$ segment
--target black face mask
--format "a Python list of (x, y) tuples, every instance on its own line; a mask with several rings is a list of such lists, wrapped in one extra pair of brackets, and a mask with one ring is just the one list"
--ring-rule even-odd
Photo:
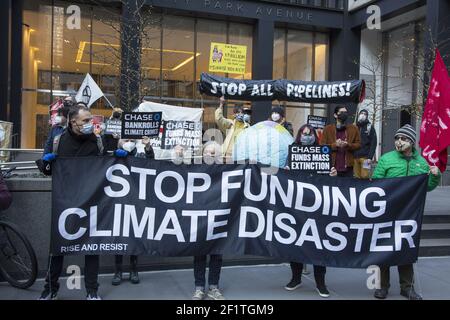
[(113, 112), (113, 118), (120, 119), (121, 117), (121, 113), (119, 112)]
[(342, 113), (338, 115), (338, 119), (342, 122), (344, 123), (346, 122), (348, 118), (348, 114), (345, 112), (346, 113)]

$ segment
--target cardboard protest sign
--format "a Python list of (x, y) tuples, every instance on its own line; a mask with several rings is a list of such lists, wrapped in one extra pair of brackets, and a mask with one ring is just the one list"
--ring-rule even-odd
[(145, 136), (149, 137), (158, 136), (161, 123), (162, 116), (162, 112), (148, 112), (144, 113), (130, 112), (124, 112), (122, 116), (122, 122), (121, 120), (122, 127), (121, 134), (121, 138), (126, 139), (139, 139)]
[(220, 72), (238, 74), (245, 74), (246, 67), (247, 51), (247, 46), (212, 42), (211, 45), (209, 68), (209, 72)]
[(294, 144), (289, 147), (289, 168), (292, 170), (298, 170), (312, 173), (323, 174), (329, 174), (331, 170), (332, 166), (331, 150), (330, 146), (323, 145), (321, 146), (317, 145), (311, 146), (303, 146)]

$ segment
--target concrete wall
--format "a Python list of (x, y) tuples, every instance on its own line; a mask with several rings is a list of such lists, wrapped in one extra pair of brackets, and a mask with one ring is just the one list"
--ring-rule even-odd
[[(13, 196), (13, 204), (8, 210), (4, 212), (2, 217), (17, 224), (30, 240), (38, 258), (39, 270), (39, 276), (41, 277), (45, 275), (50, 244), (51, 204), (51, 179), (47, 178), (23, 179), (25, 178), (13, 178), (7, 180), (7, 185)], [(171, 258), (160, 257), (142, 256), (139, 260), (140, 270), (155, 270), (188, 268), (192, 268), (192, 257), (169, 257)], [(279, 263), (280, 261), (265, 257), (241, 256), (229, 256), (224, 258), (224, 265), (240, 265), (270, 263)], [(102, 256), (100, 260), (100, 273), (109, 273), (113, 272), (114, 260), (113, 256)], [(67, 270), (67, 266), (76, 264), (83, 268), (84, 262), (83, 257), (77, 256), (67, 256), (64, 270)], [(128, 264), (127, 257), (123, 263)]]

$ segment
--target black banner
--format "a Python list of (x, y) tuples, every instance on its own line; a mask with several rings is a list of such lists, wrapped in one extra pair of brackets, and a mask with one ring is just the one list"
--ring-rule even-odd
[(124, 112), (122, 116), (121, 129), (121, 139), (140, 139), (144, 136), (151, 137), (158, 136), (160, 128), (162, 117), (162, 112)]
[(251, 101), (259, 101), (272, 100), (327, 104), (330, 103), (358, 103), (363, 101), (365, 96), (365, 82), (361, 80), (327, 82), (323, 81), (294, 81), (282, 79), (276, 80), (243, 80), (228, 78), (202, 73), (199, 86), (200, 93), (212, 96), (219, 97), (223, 95), (228, 99)]
[(135, 158), (86, 157), (82, 158), (60, 158), (55, 161), (53, 171), (52, 224), (51, 253), (55, 255), (86, 254), (128, 254), (162, 256), (190, 256), (212, 254), (255, 255), (277, 257), (290, 261), (296, 261), (317, 265), (360, 268), (372, 265), (401, 265), (415, 262), (418, 255), (420, 233), (427, 186), (427, 175), (369, 181), (320, 175), (315, 176), (287, 170), (280, 170), (275, 174), (267, 174), (261, 166), (250, 164), (211, 165), (178, 165), (168, 162)]
[(323, 174), (329, 174), (331, 170), (332, 166), (331, 151), (331, 147), (327, 145), (323, 145), (303, 146), (295, 144), (289, 146), (288, 161), (288, 165), (291, 170), (298, 170), (312, 173)]

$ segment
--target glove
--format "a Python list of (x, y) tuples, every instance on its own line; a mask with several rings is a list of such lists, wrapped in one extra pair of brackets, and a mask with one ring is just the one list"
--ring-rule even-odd
[(48, 154), (44, 154), (44, 157), (43, 155), (42, 160), (49, 162), (51, 162), (56, 159), (56, 154), (50, 153), (46, 153)]
[(118, 149), (114, 151), (114, 154), (115, 156), (120, 158), (124, 158), (128, 156), (128, 152), (122, 149)]

